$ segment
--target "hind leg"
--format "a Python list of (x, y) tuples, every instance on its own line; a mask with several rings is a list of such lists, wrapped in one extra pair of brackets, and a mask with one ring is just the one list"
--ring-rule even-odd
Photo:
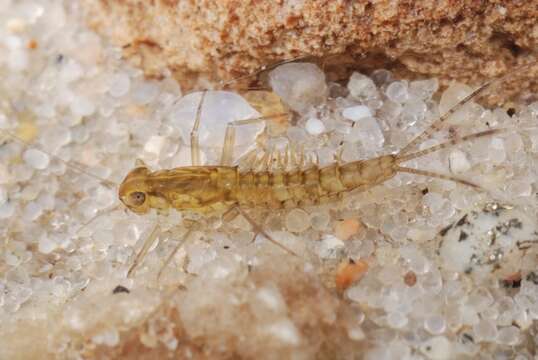
[(260, 225), (242, 209), (238, 206), (236, 206), (232, 209), (238, 210), (236, 211), (240, 214), (249, 222), (256, 232), (262, 235), (268, 240), (285, 251), (292, 255), (299, 257), (299, 255), (292, 250), (287, 247), (273, 238), (263, 229), (261, 225)]

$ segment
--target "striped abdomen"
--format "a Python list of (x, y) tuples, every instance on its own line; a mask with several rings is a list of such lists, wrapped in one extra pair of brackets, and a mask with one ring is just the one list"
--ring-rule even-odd
[(283, 171), (261, 172), (250, 171), (238, 173), (236, 187), (232, 196), (239, 204), (249, 207), (261, 206), (271, 208), (293, 207), (327, 202), (338, 197), (342, 193), (353, 190), (370, 187), (383, 182), (394, 176), (395, 158), (392, 154), (369, 160), (352, 162), (344, 165), (333, 164), (323, 168), (313, 167), (307, 169), (287, 172)]

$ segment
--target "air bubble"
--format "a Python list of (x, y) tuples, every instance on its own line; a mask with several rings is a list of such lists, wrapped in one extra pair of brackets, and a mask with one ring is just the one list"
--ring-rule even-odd
[(466, 153), (460, 150), (452, 150), (449, 156), (449, 166), (452, 173), (457, 174), (463, 173), (468, 171), (472, 167), (467, 157)]
[(395, 81), (388, 86), (385, 92), (388, 98), (393, 101), (397, 103), (403, 103), (407, 101), (409, 97), (408, 87), (407, 82), (401, 81)]
[(308, 133), (312, 135), (318, 135), (324, 132), (325, 131), (325, 127), (322, 121), (316, 118), (309, 118), (305, 124), (305, 128)]
[(120, 74), (116, 74), (111, 78), (109, 92), (114, 97), (121, 97), (127, 94), (129, 91), (131, 83), (130, 79), (128, 75), (123, 73), (118, 73)]
[(362, 105), (357, 105), (359, 106), (355, 106), (346, 108), (342, 111), (342, 115), (346, 118), (353, 121), (357, 121), (363, 118), (371, 117), (372, 113), (370, 109), (366, 106)]
[(378, 96), (377, 88), (373, 80), (366, 76), (362, 74), (356, 72), (352, 74), (352, 75), (347, 85), (351, 96), (360, 99), (369, 99), (374, 98)]
[(36, 149), (29, 149), (24, 152), (23, 157), (24, 160), (27, 164), (35, 169), (42, 170), (48, 167), (49, 163), (49, 156), (46, 154)]
[(405, 327), (408, 323), (409, 322), (408, 317), (404, 314), (400, 312), (392, 312), (387, 315), (387, 322), (390, 327), (398, 329)]
[(43, 254), (49, 254), (59, 247), (58, 246), (52, 239), (50, 239), (46, 234), (41, 236), (38, 243), (38, 251)]
[(446, 328), (446, 322), (444, 318), (440, 315), (436, 314), (429, 317), (424, 321), (424, 328), (430, 333), (435, 335), (439, 335), (445, 332)]
[(92, 115), (95, 111), (95, 106), (88, 98), (81, 96), (76, 96), (72, 101), (70, 107), (71, 111), (76, 115), (81, 116), (88, 116)]
[(303, 210), (299, 209), (293, 209), (287, 214), (286, 219), (286, 225), (287, 229), (291, 232), (300, 233), (308, 229), (311, 225), (310, 221), (310, 217), (308, 213)]

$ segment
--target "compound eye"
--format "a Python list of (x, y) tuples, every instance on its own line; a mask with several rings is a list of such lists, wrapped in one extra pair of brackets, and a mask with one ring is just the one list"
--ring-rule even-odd
[(145, 193), (141, 192), (134, 192), (129, 195), (129, 197), (130, 203), (134, 206), (139, 206), (143, 205), (146, 199), (146, 197)]

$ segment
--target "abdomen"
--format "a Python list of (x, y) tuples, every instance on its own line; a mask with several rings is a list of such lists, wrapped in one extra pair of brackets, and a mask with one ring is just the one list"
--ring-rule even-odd
[(307, 169), (287, 172), (282, 171), (262, 172), (251, 171), (239, 173), (237, 177), (238, 181), (234, 196), (239, 205), (250, 207), (286, 208), (325, 203), (337, 199), (345, 192), (358, 189), (364, 189), (383, 182), (394, 176), (393, 165), (393, 157), (389, 155), (365, 161), (359, 161), (348, 163), (343, 165), (333, 164), (323, 168), (313, 167)]

